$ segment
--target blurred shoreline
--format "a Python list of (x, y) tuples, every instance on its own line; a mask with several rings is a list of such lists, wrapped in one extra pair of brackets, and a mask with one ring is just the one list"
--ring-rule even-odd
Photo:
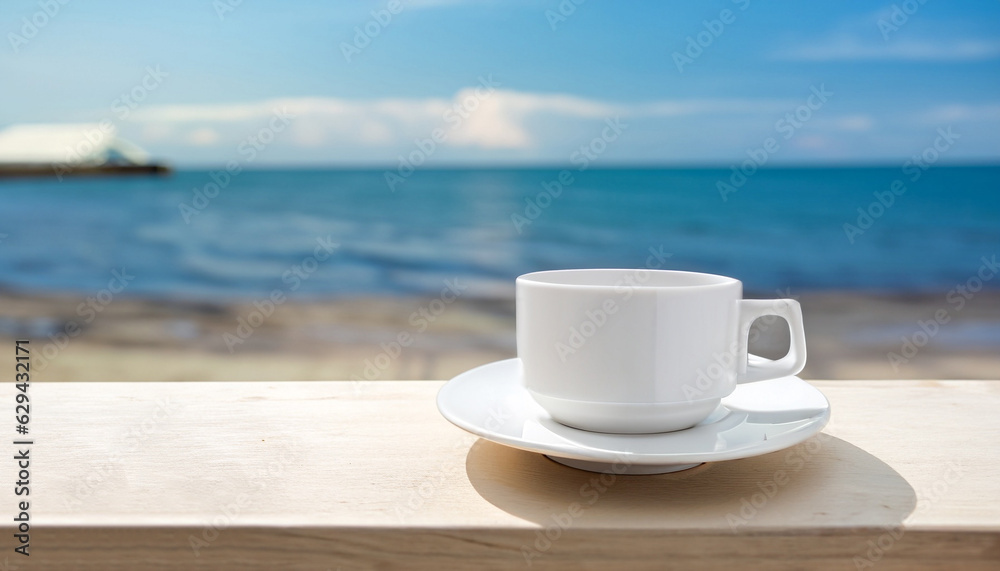
[[(516, 355), (514, 305), (512, 298), (446, 300), (426, 297), (362, 297), (317, 301), (287, 301), (270, 308), (266, 304), (177, 301), (121, 297), (103, 306), (75, 296), (0, 292), (0, 342), (12, 346), (15, 337), (31, 340), (36, 381), (228, 381), (446, 379), (475, 366)], [(803, 379), (1000, 379), (1000, 291), (979, 291), (960, 308), (943, 294), (832, 292), (809, 292), (800, 297), (805, 317), (809, 357)], [(787, 343), (786, 328), (774, 326), (763, 332), (754, 352), (771, 357), (779, 356)], [(935, 316), (948, 318), (937, 324)]]

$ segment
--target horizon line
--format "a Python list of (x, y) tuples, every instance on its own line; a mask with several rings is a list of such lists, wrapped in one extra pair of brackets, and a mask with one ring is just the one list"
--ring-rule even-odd
[[(542, 164), (531, 163), (492, 164), (488, 163), (463, 163), (419, 167), (415, 171), (506, 170), (567, 170), (573, 172), (627, 170), (730, 170), (740, 164), (702, 163), (626, 163), (591, 166), (582, 170), (576, 165), (561, 163)], [(398, 165), (374, 164), (289, 163), (276, 163), (247, 166), (241, 165), (243, 171), (377, 171), (396, 172)], [(904, 163), (861, 162), (821, 163), (792, 163), (758, 166), (756, 170), (791, 170), (874, 169), (903, 168)], [(1000, 158), (990, 161), (983, 160), (953, 161), (932, 164), (931, 168), (981, 168), (1000, 167)], [(202, 172), (216, 170), (225, 170), (225, 164), (212, 163), (208, 164), (174, 164), (166, 163), (176, 171)]]

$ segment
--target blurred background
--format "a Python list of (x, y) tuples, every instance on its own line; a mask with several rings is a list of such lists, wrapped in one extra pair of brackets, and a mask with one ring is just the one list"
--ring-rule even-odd
[[(754, 0), (686, 2), (387, 0), (356, 2), (178, 0), (168, 3), (48, 0), (8, 1), (0, 7), (0, 75), (0, 342), (30, 338), (38, 381), (148, 380), (445, 379), (476, 365), (514, 355), (514, 278), (534, 270), (582, 267), (669, 268), (726, 274), (742, 279), (748, 297), (794, 297), (803, 303), (810, 356), (804, 378), (998, 378), (1000, 369), (1000, 6), (995, 2), (758, 2)], [(788, 341), (784, 324), (761, 323), (755, 350), (776, 357)]]

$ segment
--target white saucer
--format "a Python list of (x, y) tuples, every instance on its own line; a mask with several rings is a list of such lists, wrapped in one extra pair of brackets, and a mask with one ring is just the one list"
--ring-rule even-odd
[(613, 434), (584, 431), (556, 423), (534, 400), (523, 386), (521, 364), (517, 358), (487, 364), (463, 373), (445, 384), (437, 395), (437, 406), (445, 418), (462, 429), (488, 440), (520, 449), (544, 454), (558, 463), (589, 471), (622, 474), (659, 474), (691, 468), (705, 462), (729, 460), (761, 455), (794, 446), (820, 431), (831, 416), (829, 402), (820, 391), (796, 376), (739, 385), (708, 418), (692, 428), (675, 432), (652, 434)]

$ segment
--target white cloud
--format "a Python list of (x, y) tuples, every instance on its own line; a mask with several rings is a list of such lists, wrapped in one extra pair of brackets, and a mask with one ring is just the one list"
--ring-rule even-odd
[(977, 122), (996, 121), (1000, 120), (1000, 104), (996, 103), (978, 104), (951, 103), (936, 106), (917, 115), (917, 119), (925, 124), (940, 125), (953, 122), (972, 121)]
[(772, 53), (774, 59), (808, 61), (974, 61), (1000, 58), (1000, 41), (993, 37), (983, 38), (970, 38), (968, 22), (959, 24), (934, 20), (932, 16), (920, 13), (896, 13), (900, 10), (895, 4), (872, 12), (844, 18), (833, 24), (828, 33), (791, 45)]
[(818, 129), (823, 131), (838, 132), (866, 132), (871, 131), (874, 127), (875, 123), (870, 115), (858, 114), (837, 115), (828, 117), (819, 117), (811, 120), (811, 124)]
[(166, 140), (170, 138), (174, 132), (173, 124), (160, 122), (162, 123), (153, 123), (145, 124), (139, 134), (139, 138), (148, 142), (154, 142)]
[[(806, 91), (787, 98), (669, 99), (635, 102), (609, 101), (566, 94), (536, 93), (498, 89), (487, 95), (470, 86), (447, 98), (387, 98), (367, 100), (326, 97), (290, 97), (247, 102), (191, 105), (149, 105), (136, 110), (122, 126), (123, 135), (149, 148), (154, 154), (181, 163), (221, 163), (233, 159), (242, 160), (240, 145), (258, 135), (273, 119), (276, 109), (295, 115), (287, 129), (280, 131), (260, 154), (261, 164), (394, 164), (425, 146), (434, 132), (443, 133), (427, 162), (439, 164), (483, 164), (568, 163), (581, 146), (604, 133), (606, 119), (620, 118), (628, 130), (599, 158), (603, 162), (680, 162), (731, 161), (775, 133), (775, 122), (803, 104)], [(782, 149), (775, 162), (896, 159), (912, 151), (913, 143), (940, 126), (952, 125), (964, 134), (963, 147), (972, 156), (1000, 145), (995, 121), (1000, 121), (1000, 102), (956, 102), (919, 108), (877, 110), (864, 106), (818, 111)]]
[(809, 44), (801, 44), (784, 49), (773, 55), (779, 59), (809, 61), (894, 60), (915, 61), (964, 61), (987, 60), (1000, 57), (1000, 42), (983, 40), (932, 41), (928, 40), (895, 40), (888, 42), (863, 41), (852, 35), (841, 35)]
[(370, 145), (375, 145), (389, 143), (394, 140), (394, 134), (392, 130), (387, 124), (376, 121), (371, 121), (362, 125), (358, 134), (362, 143)]
[(733, 99), (665, 100), (629, 105), (560, 94), (543, 94), (504, 90), (487, 91), (471, 87), (459, 91), (451, 98), (354, 100), (325, 97), (283, 98), (243, 103), (147, 106), (132, 113), (131, 122), (141, 125), (147, 141), (162, 141), (176, 133), (171, 127), (190, 123), (195, 130), (187, 130), (186, 143), (205, 145), (229, 139), (237, 141), (263, 127), (276, 110), (285, 110), (295, 117), (289, 129), (291, 144), (305, 148), (322, 146), (336, 142), (371, 147), (391, 145), (396, 142), (429, 137), (436, 128), (445, 132), (444, 146), (489, 149), (530, 149), (538, 146), (540, 139), (552, 135), (542, 124), (574, 122), (620, 117), (679, 117), (711, 114), (776, 113), (794, 106), (794, 101)]
[(773, 113), (787, 111), (802, 103), (793, 99), (763, 99), (759, 100), (749, 99), (694, 99), (690, 100), (674, 100), (653, 102), (639, 105), (629, 110), (623, 114), (634, 116), (677, 117), (712, 114), (716, 115), (720, 114)]
[(220, 137), (219, 133), (213, 129), (205, 127), (202, 127), (190, 132), (187, 136), (187, 140), (193, 145), (198, 146), (209, 146), (219, 141)]

